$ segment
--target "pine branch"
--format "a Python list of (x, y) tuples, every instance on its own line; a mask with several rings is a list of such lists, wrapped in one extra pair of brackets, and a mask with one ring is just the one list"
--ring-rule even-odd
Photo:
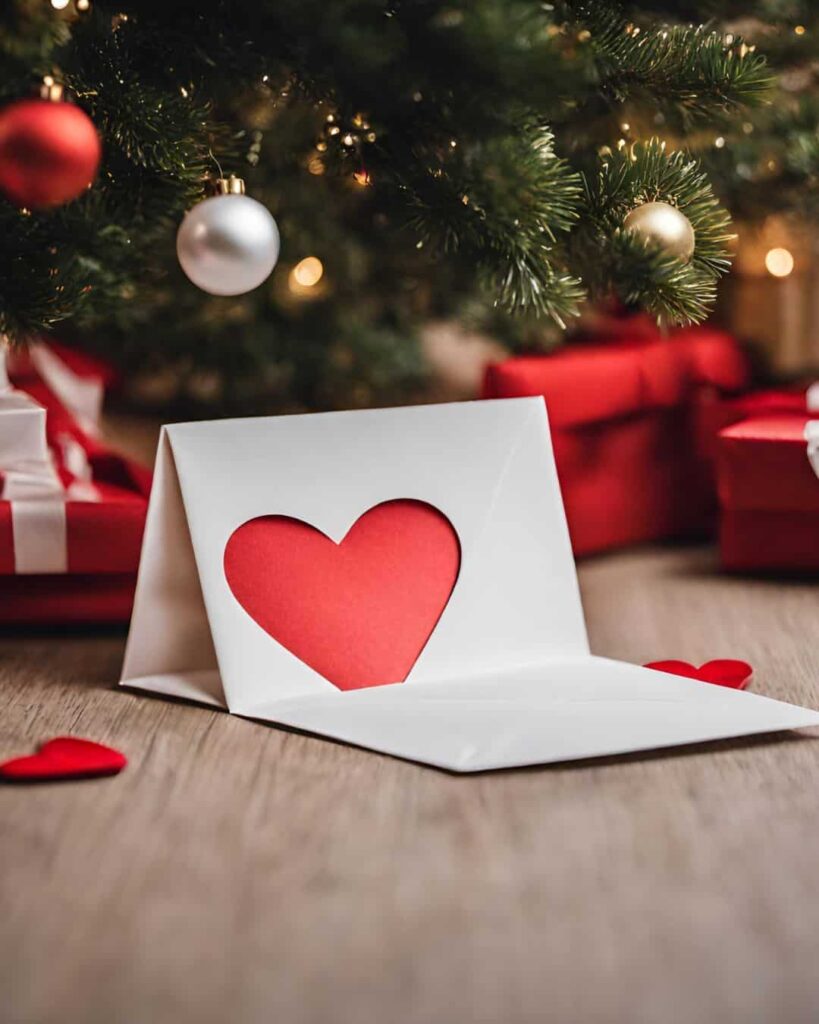
[(657, 100), (674, 104), (689, 117), (705, 118), (722, 109), (758, 102), (764, 98), (774, 83), (764, 58), (733, 35), (728, 42), (722, 34), (700, 26), (661, 25), (645, 27), (635, 24), (622, 14), (611, 11), (611, 4), (592, 0), (583, 0), (575, 6), (577, 17), (589, 27), (599, 70), (601, 89), (619, 103), (641, 93), (648, 93)]
[(562, 322), (574, 314), (584, 291), (577, 280), (555, 268), (553, 251), (559, 235), (567, 233), (577, 219), (581, 185), (580, 177), (554, 153), (552, 136), (546, 129), (531, 129), (519, 136), (471, 146), (466, 153), (460, 146), (430, 168), (419, 182), (404, 176), (398, 186), (411, 196), (412, 211), (408, 222), (422, 244), (437, 254), (459, 253), (460, 258), (478, 266), (485, 283), (501, 306), (511, 311), (531, 310)]
[[(768, 74), (761, 57), (716, 32), (659, 25), (656, 14), (675, 5), (658, 0), (621, 6), (612, 0), (477, 0), (456, 7), (432, 0), (94, 0), (91, 13), (71, 19), (40, 0), (8, 0), (0, 14), (0, 97), (25, 96), (44, 69), (60, 73), (104, 135), (104, 163), (95, 188), (61, 209), (26, 216), (0, 201), (0, 327), (17, 336), (62, 322), (120, 356), (131, 367), (170, 364), (192, 383), (203, 368), (238, 382), (234, 398), (264, 388), (303, 404), (331, 404), (334, 388), (361, 386), (365, 374), (384, 394), (390, 377), (409, 386), (415, 375), (411, 339), (420, 318), (450, 314), (481, 294), (530, 325), (535, 317), (564, 324), (588, 290), (597, 296), (616, 288), (624, 297), (676, 322), (702, 319), (713, 300), (715, 280), (726, 268), (727, 220), (694, 161), (653, 144), (609, 156), (599, 168), (599, 149), (619, 136), (630, 109), (665, 113), (667, 130), (695, 118), (733, 119), (739, 104), (760, 101)], [(249, 191), (274, 211), (283, 239), (282, 261), (267, 286), (236, 300), (208, 299), (187, 282), (175, 264), (173, 235), (185, 209), (200, 198), (220, 162), (226, 171), (245, 169)], [(693, 261), (686, 266), (622, 233), (623, 218), (637, 204), (658, 197), (677, 205), (693, 223), (698, 243)], [(813, 176), (817, 157), (806, 120), (804, 129), (776, 142), (793, 183)], [(313, 296), (296, 298), (288, 284), (291, 267), (305, 255), (319, 255), (326, 275)], [(702, 0), (702, 5), (735, 12), (740, 0)], [(805, 0), (762, 0), (791, 5)]]
[[(667, 155), (664, 144), (656, 140), (622, 148), (603, 159), (596, 179), (587, 182), (587, 208), (573, 242), (575, 256), (593, 270), (589, 282), (593, 294), (604, 295), (612, 288), (626, 301), (634, 302), (675, 323), (701, 322), (714, 302), (716, 280), (729, 269), (730, 217), (719, 203), (697, 161), (680, 151)], [(642, 204), (655, 201), (667, 202), (677, 207), (691, 222), (696, 240), (694, 255), (688, 265), (663, 253), (660, 249), (625, 233), (622, 226), (629, 211)]]

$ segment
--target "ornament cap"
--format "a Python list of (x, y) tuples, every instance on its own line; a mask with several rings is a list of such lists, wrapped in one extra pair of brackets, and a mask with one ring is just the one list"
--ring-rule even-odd
[(220, 177), (216, 182), (216, 186), (218, 194), (227, 195), (245, 195), (245, 183), (243, 179), (231, 174), (228, 178)]
[(64, 86), (60, 83), (55, 81), (53, 77), (49, 75), (44, 78), (39, 90), (39, 94), (41, 99), (53, 102), (61, 102), (64, 98)]

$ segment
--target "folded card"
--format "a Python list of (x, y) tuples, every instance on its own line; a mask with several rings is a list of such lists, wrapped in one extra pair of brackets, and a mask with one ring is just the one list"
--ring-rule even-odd
[(135, 604), (122, 678), (123, 685), (188, 699), (455, 771), (472, 771), (599, 756), (819, 724), (819, 712), (590, 655), (543, 400), (528, 398), (446, 405), (180, 424), (162, 429)]

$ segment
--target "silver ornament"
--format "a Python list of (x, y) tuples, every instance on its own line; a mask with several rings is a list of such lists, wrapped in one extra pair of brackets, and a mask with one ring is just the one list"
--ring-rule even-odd
[(195, 285), (212, 295), (231, 296), (243, 294), (255, 288), (267, 279), (277, 262), (280, 246), (279, 232), (274, 218), (262, 204), (243, 193), (243, 185), (239, 179), (232, 178), (218, 182), (224, 193), (204, 200), (188, 211), (179, 228), (177, 236), (177, 256), (183, 271)]
[(624, 230), (658, 246), (666, 253), (674, 256), (687, 263), (693, 256), (695, 249), (695, 232), (688, 218), (677, 208), (667, 203), (656, 201), (643, 204), (635, 208), (626, 216), (623, 226)]

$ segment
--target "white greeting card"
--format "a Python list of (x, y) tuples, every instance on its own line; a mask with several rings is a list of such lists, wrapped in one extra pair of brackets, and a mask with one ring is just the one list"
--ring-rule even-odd
[(188, 699), (455, 771), (475, 771), (628, 752), (819, 724), (819, 712), (590, 655), (543, 401), (537, 398), (181, 424), (163, 428), (159, 449), (122, 684)]

